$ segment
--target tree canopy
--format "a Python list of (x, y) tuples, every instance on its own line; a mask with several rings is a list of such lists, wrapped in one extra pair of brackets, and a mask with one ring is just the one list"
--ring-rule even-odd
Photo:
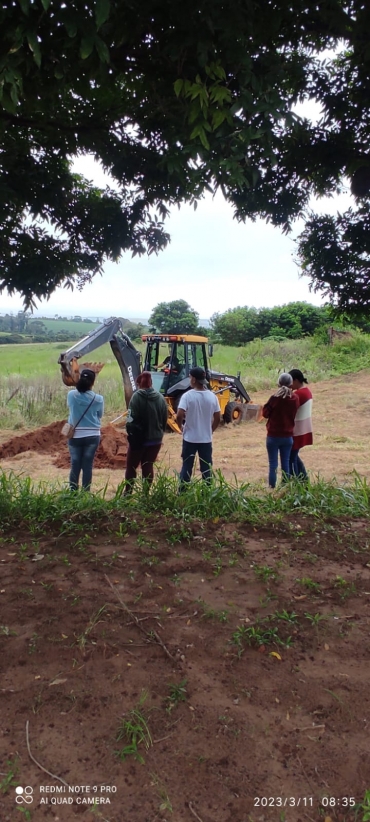
[(180, 299), (166, 303), (166, 302), (159, 303), (153, 310), (148, 322), (150, 331), (154, 333), (175, 334), (192, 334), (196, 333), (198, 329), (199, 315), (185, 300)]
[[(335, 194), (349, 177), (357, 205), (329, 226), (311, 214), (298, 254), (315, 288), (322, 288), (344, 308), (354, 303), (365, 285), (370, 253), (364, 237), (369, 216), (370, 165), (369, 136), (370, 51), (368, 47), (370, 8), (363, 0), (277, 0), (233, 0), (190, 0), (185, 4), (162, 0), (67, 0), (4, 0), (0, 9), (0, 165), (2, 180), (0, 199), (0, 290), (19, 291), (29, 306), (34, 298), (48, 297), (59, 284), (82, 286), (101, 270), (105, 258), (116, 260), (125, 250), (137, 254), (159, 252), (170, 241), (163, 224), (170, 204), (197, 200), (206, 191), (222, 190), (239, 220), (261, 216), (287, 231), (295, 218), (304, 213), (311, 195)], [(72, 159), (82, 153), (91, 153), (112, 177), (115, 189), (101, 189), (72, 171)], [(323, 113), (316, 125), (294, 113), (295, 103), (313, 99), (319, 102)], [(344, 246), (346, 268), (343, 276), (337, 250)], [(347, 295), (340, 280), (351, 277)], [(327, 242), (332, 244), (333, 256), (328, 255)]]

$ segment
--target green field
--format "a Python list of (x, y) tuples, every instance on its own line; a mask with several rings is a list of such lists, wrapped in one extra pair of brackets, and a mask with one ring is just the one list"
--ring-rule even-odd
[[(296, 367), (302, 368), (311, 383), (343, 374), (356, 372), (369, 366), (370, 358), (370, 336), (356, 332), (353, 337), (338, 341), (331, 347), (309, 336), (300, 340), (286, 340), (282, 342), (271, 340), (256, 340), (241, 348), (215, 345), (211, 365), (213, 369), (235, 375), (240, 371), (241, 379), (252, 397), (254, 392), (264, 390), (268, 391), (276, 385), (278, 373)], [(59, 355), (74, 343), (59, 343), (0, 345), (0, 426), (5, 427), (20, 428), (24, 426), (40, 425), (65, 416), (67, 388), (62, 382), (58, 362)], [(125, 407), (123, 388), (120, 372), (110, 346), (107, 344), (86, 357), (84, 361), (97, 361), (106, 363), (97, 380), (97, 389), (105, 396), (106, 414), (108, 419), (121, 413)], [(138, 344), (137, 348), (143, 352), (145, 344)]]
[[(52, 342), (44, 343), (9, 345), (0, 346), (0, 373), (2, 377), (18, 375), (28, 379), (36, 375), (41, 375), (53, 379), (58, 377), (60, 370), (58, 363), (59, 355), (73, 345), (73, 342)], [(97, 360), (105, 363), (104, 374), (111, 374), (119, 379), (119, 371), (115, 368), (116, 362), (108, 343), (89, 355), (85, 359), (92, 361)]]
[(47, 330), (56, 333), (63, 331), (69, 332), (73, 332), (73, 336), (76, 335), (83, 337), (100, 324), (97, 322), (75, 322), (71, 320), (49, 319), (35, 318), (28, 321), (28, 333), (32, 333), (32, 326), (33, 322), (41, 321)]

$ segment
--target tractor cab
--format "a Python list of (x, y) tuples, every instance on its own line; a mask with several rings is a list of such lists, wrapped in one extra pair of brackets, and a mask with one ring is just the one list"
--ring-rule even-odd
[(250, 402), (250, 398), (240, 379), (240, 375), (234, 376), (211, 370), (208, 364), (208, 356), (211, 356), (211, 345), (207, 347), (208, 341), (206, 337), (191, 335), (174, 335), (152, 334), (142, 336), (142, 340), (146, 343), (146, 349), (143, 370), (151, 371), (153, 388), (163, 394), (166, 400), (168, 408), (168, 425), (173, 430), (181, 433), (176, 420), (176, 412), (181, 395), (190, 388), (190, 369), (196, 366), (203, 368), (206, 372), (209, 389), (217, 395), (221, 413), (225, 422), (238, 422), (242, 419), (247, 406)]
[(146, 344), (146, 348), (144, 364), (144, 370), (151, 371), (153, 387), (165, 396), (173, 396), (186, 390), (190, 387), (189, 370), (196, 365), (208, 370), (207, 353), (207, 338), (193, 335), (172, 335), (155, 334), (151, 335), (143, 335), (142, 339)]

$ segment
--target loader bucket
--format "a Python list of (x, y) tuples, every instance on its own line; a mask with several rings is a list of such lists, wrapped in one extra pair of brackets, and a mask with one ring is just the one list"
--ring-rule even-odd
[(246, 403), (242, 405), (243, 412), (242, 410), (242, 416), (243, 420), (248, 421), (253, 421), (259, 422), (263, 419), (262, 412), (262, 405), (250, 403)]

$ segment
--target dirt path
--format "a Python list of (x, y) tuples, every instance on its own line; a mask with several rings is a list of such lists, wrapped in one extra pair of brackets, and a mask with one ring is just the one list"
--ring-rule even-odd
[[(368, 453), (370, 434), (370, 370), (310, 386), (314, 396), (314, 445), (303, 452), (304, 461), (312, 476), (319, 475), (326, 479), (336, 478), (338, 482), (347, 482), (354, 469), (362, 476), (370, 478), (370, 470)], [(237, 426), (222, 426), (214, 435), (214, 466), (222, 471), (227, 480), (231, 480), (235, 477), (240, 481), (266, 482), (267, 462), (265, 447), (265, 425), (250, 422)], [(25, 473), (34, 479), (62, 483), (67, 482), (68, 468), (58, 468), (52, 464), (50, 455), (28, 451), (9, 459), (2, 460), (2, 469)], [(171, 472), (178, 471), (181, 464), (180, 456), (181, 446), (180, 438), (174, 434), (166, 434), (160, 457), (160, 463)], [(123, 478), (124, 470), (119, 467), (112, 470), (106, 469), (94, 470), (93, 490), (97, 491), (107, 486), (112, 492)], [(14, 436), (14, 432), (2, 431), (0, 435), (0, 444)], [(265, 393), (252, 396), (255, 402), (265, 402), (268, 397)], [(65, 448), (68, 463), (67, 445)]]
[[(370, 581), (369, 529), (362, 522), (316, 528), (302, 519), (284, 532), (252, 529), (246, 525), (193, 523), (191, 527), (159, 521), (149, 524), (120, 517), (111, 527), (72, 537), (45, 530), (4, 534), (1, 543), (1, 652), (0, 817), (3, 822), (17, 822), (15, 786), (28, 786), (32, 791), (33, 805), (20, 805), (33, 822), (71, 822), (75, 819), (112, 822), (213, 822), (302, 822), (327, 818), (334, 822), (352, 822), (355, 818), (352, 805), (362, 800), (369, 785), (370, 751), (369, 741), (370, 701), (368, 684)], [(30, 752), (54, 777), (47, 775), (30, 759), (26, 736), (28, 722)]]

